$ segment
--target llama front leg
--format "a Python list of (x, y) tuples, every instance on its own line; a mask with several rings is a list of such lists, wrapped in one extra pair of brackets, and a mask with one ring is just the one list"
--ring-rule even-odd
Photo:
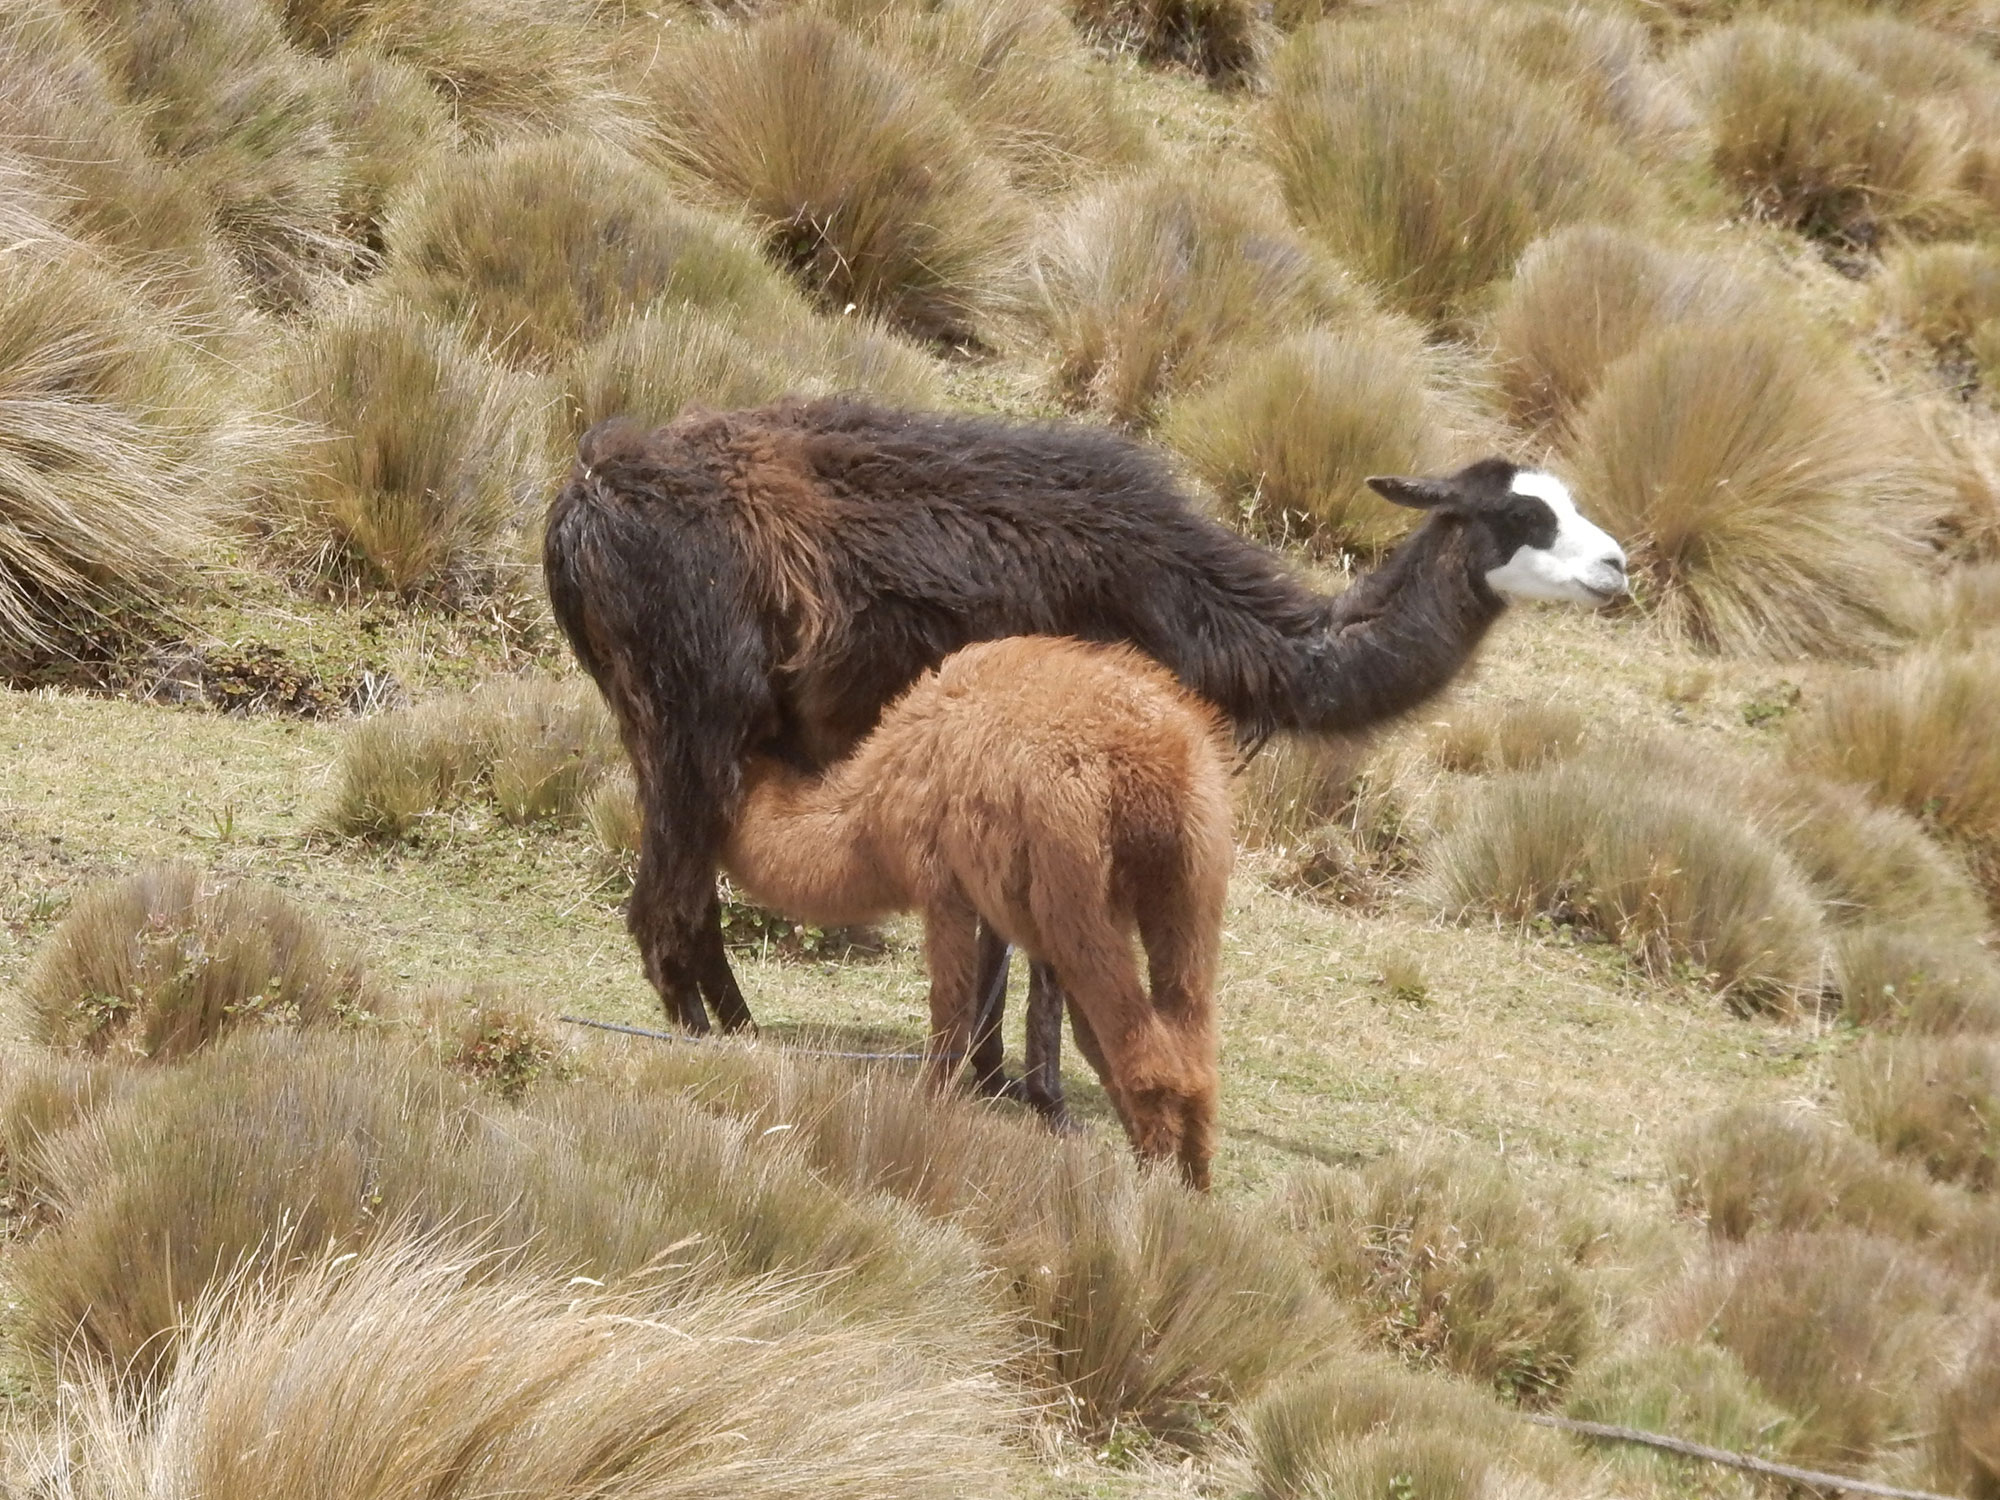
[(1030, 967), (1026, 1033), (1026, 1061), (1022, 1083), (1023, 1096), (1054, 1130), (1066, 1133), (1076, 1130), (1067, 1112), (1060, 1072), (1063, 1020), (1067, 999), (1049, 965), (1037, 962)]
[(950, 1086), (971, 1052), (978, 1000), (977, 990), (980, 951), (978, 914), (970, 905), (959, 901), (941, 901), (925, 907), (925, 951), (930, 980), (931, 1033), (926, 1047), (928, 1072), (933, 1087), (941, 1092)]
[(1009, 944), (996, 928), (982, 919), (979, 925), (978, 974), (977, 982), (978, 1004), (971, 1054), (975, 1091), (983, 1097), (1022, 1098), (1022, 1085), (1004, 1073), (1004, 1049), (1002, 1025), (1009, 972)]

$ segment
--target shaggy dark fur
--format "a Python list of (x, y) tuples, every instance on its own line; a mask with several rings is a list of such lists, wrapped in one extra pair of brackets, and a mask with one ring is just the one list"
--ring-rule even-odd
[(548, 517), (544, 565), (555, 618), (613, 707), (638, 778), (645, 828), (629, 918), (649, 978), (683, 1026), (705, 1032), (704, 1000), (730, 1029), (751, 1020), (724, 955), (715, 894), (716, 857), (739, 797), (739, 764), (753, 748), (817, 770), (850, 751), (915, 676), (970, 641), (1027, 633), (1127, 641), (1164, 664), (1252, 739), (1279, 728), (1354, 732), (1416, 706), (1448, 683), (1503, 607), (1482, 576), (1511, 553), (1495, 523), (1516, 468), (1493, 459), (1429, 493), (1391, 494), (1407, 504), (1490, 496), (1494, 515), (1447, 503), (1376, 573), (1333, 599), (1311, 593), (1276, 556), (1193, 512), (1153, 452), (1101, 428), (889, 410), (839, 398), (724, 414), (692, 413), (653, 433), (611, 422), (590, 431)]

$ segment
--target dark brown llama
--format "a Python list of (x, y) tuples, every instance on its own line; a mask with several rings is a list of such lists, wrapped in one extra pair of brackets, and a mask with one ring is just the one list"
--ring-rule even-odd
[[(930, 1069), (940, 1088), (955, 1077), (970, 1051), (977, 1016), (980, 922), (1052, 969), (1080, 1041), (1141, 1157), (1176, 1161), (1190, 1186), (1207, 1188), (1216, 1102), (1215, 973), (1231, 857), (1227, 733), (1215, 712), (1182, 689), (1168, 671), (1129, 648), (1045, 637), (1017, 637), (969, 645), (917, 680), (852, 754), (818, 777), (756, 753), (745, 764), (740, 811), (721, 852), (725, 869), (754, 899), (796, 919), (831, 925), (874, 921), (895, 910), (922, 914), (930, 985)], [(1135, 933), (1146, 952), (1150, 986), (1142, 984), (1133, 945)]]
[[(1493, 458), (1444, 479), (1371, 481), (1386, 498), (1430, 511), (1429, 519), (1376, 571), (1339, 596), (1316, 595), (1275, 555), (1194, 512), (1153, 450), (1103, 428), (895, 410), (833, 398), (732, 413), (692, 412), (651, 433), (615, 421), (591, 430), (547, 520), (545, 571), (556, 620), (613, 708), (638, 778), (645, 827), (628, 922), (667, 1010), (693, 1032), (707, 1030), (704, 999), (728, 1029), (751, 1020), (724, 954), (714, 880), (719, 850), (740, 798), (740, 764), (754, 748), (811, 771), (845, 755), (916, 676), (968, 642), (1029, 633), (1132, 643), (1254, 739), (1276, 730), (1355, 732), (1414, 708), (1452, 680), (1512, 594), (1599, 604), (1624, 593), (1623, 555), (1549, 476)], [(981, 1025), (974, 1066), (989, 1087), (999, 1079), (997, 1009)], [(982, 956), (990, 994), (1006, 948), (993, 939)]]

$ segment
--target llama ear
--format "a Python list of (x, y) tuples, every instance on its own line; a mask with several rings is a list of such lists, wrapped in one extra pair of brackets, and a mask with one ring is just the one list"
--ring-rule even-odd
[(1366, 479), (1366, 484), (1383, 498), (1395, 504), (1418, 509), (1432, 509), (1459, 498), (1457, 490), (1438, 480), (1389, 476), (1374, 476)]

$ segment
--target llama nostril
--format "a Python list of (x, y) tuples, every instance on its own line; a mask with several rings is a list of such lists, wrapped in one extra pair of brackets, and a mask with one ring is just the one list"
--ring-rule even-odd
[(1621, 576), (1626, 572), (1626, 561), (1622, 555), (1614, 554), (1602, 559), (1603, 565)]

